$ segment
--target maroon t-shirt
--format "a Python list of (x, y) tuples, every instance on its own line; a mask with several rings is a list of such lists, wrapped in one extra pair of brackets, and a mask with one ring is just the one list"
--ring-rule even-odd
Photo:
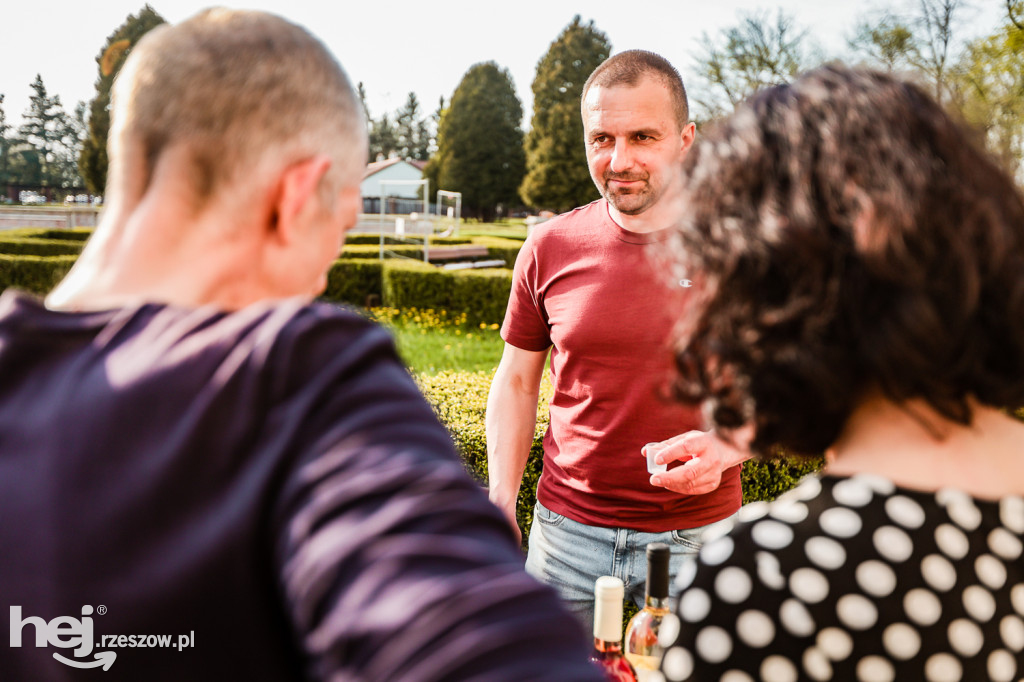
[(590, 525), (657, 532), (701, 526), (732, 515), (741, 505), (739, 465), (726, 471), (716, 492), (688, 497), (651, 485), (641, 447), (700, 427), (699, 414), (668, 399), (666, 390), (673, 368), (669, 334), (687, 297), (687, 289), (673, 285), (652, 259), (650, 251), (669, 237), (668, 230), (645, 234), (624, 230), (610, 218), (606, 201), (600, 200), (544, 223), (533, 231), (517, 258), (510, 300), (501, 335), (511, 345), (534, 352), (551, 348), (551, 369), (554, 394), (550, 404), (550, 426), (544, 438), (544, 467), (537, 493), (539, 501), (554, 512)]

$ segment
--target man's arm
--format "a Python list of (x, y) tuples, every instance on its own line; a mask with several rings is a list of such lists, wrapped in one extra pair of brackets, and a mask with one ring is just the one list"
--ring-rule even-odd
[(652, 475), (650, 483), (682, 494), (693, 495), (708, 493), (718, 489), (724, 471), (751, 458), (751, 454), (748, 447), (753, 435), (751, 427), (745, 427), (734, 432), (733, 443), (726, 442), (710, 431), (690, 431), (658, 444), (664, 447), (655, 458), (656, 463), (663, 464), (678, 460), (684, 461), (683, 465), (666, 472)]
[(539, 389), (547, 351), (530, 351), (506, 344), (489, 392), (485, 420), (488, 463), (489, 499), (503, 511), (521, 541), (521, 533), (516, 521), (516, 504), (519, 490), (536, 428)]

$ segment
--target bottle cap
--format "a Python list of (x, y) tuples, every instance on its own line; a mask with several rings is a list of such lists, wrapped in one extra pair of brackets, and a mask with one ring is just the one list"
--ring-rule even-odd
[(622, 641), (622, 616), (624, 593), (624, 585), (622, 580), (613, 576), (600, 576), (595, 583), (595, 601), (594, 634), (595, 638), (610, 642)]
[(667, 598), (669, 591), (669, 570), (670, 548), (666, 543), (649, 543), (646, 548), (648, 564), (648, 573), (647, 592), (649, 596), (660, 599)]

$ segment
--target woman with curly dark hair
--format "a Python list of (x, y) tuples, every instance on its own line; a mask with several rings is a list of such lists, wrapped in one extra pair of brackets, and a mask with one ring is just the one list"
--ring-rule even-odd
[(686, 212), (675, 252), (675, 275), (695, 281), (697, 303), (680, 322), (677, 391), (681, 399), (701, 403), (720, 434), (753, 430), (752, 450), (763, 453), (779, 446), (793, 455), (826, 453), (826, 468), (774, 502), (746, 505), (735, 528), (707, 540), (699, 558), (677, 578), (684, 591), (666, 628), (662, 672), (667, 680), (1018, 680), (1024, 673), (1024, 425), (1012, 413), (1024, 404), (1024, 201), (1011, 179), (970, 142), (970, 135), (918, 88), (889, 75), (832, 65), (759, 93), (695, 144), (687, 160)]

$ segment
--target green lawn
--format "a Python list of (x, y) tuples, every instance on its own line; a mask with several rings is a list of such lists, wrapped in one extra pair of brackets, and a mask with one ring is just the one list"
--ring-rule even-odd
[(399, 352), (410, 370), (416, 374), (433, 375), (443, 371), (491, 371), (496, 367), (500, 359), (504, 343), (499, 336), (498, 325), (472, 325), (466, 322), (464, 315), (452, 317), (443, 311), (413, 309), (375, 308), (370, 310), (373, 317), (391, 330), (395, 337)]

